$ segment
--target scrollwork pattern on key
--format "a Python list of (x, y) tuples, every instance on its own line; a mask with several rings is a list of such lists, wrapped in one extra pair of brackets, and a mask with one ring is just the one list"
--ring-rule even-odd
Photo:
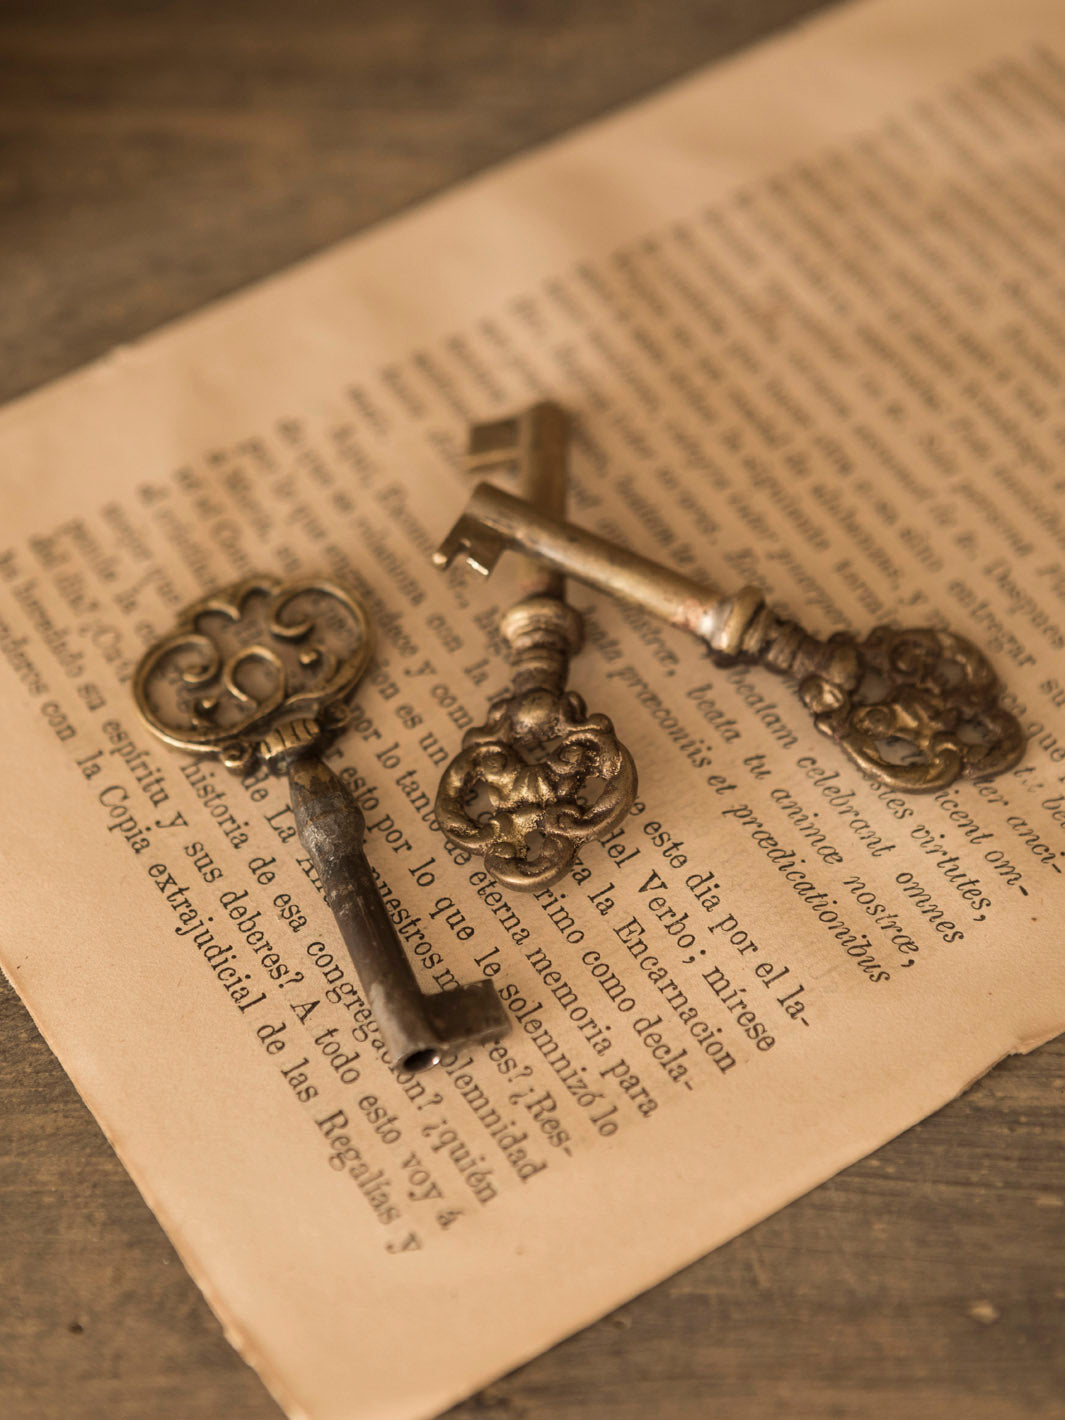
[(611, 720), (603, 714), (588, 714), (581, 696), (564, 688), (569, 657), (580, 641), (580, 620), (570, 607), (552, 598), (528, 598), (506, 614), (500, 627), (514, 657), (514, 688), (491, 703), (486, 722), (465, 732), (462, 749), (442, 776), (434, 811), (441, 828), (457, 845), (484, 856), (486, 869), (501, 884), (522, 891), (536, 891), (558, 880), (568, 871), (582, 844), (609, 832), (629, 812), (636, 794), (636, 769), (628, 749), (617, 740)]
[(719, 661), (756, 663), (792, 679), (818, 730), (833, 739), (865, 774), (902, 792), (931, 792), (961, 777), (979, 781), (1012, 768), (1022, 758), (1027, 740), (1020, 722), (1002, 703), (1002, 687), (986, 656), (966, 638), (943, 629), (878, 626), (862, 640), (845, 631), (822, 639), (808, 633), (798, 623), (770, 611), (758, 587), (747, 587), (730, 603), (744, 606), (727, 647), (711, 651)]
[(817, 674), (802, 678), (798, 689), (819, 730), (834, 739), (861, 769), (883, 783), (913, 792), (938, 790), (960, 776), (979, 781), (1014, 766), (1024, 752), (1025, 734), (1018, 720), (999, 703), (999, 682), (989, 662), (971, 642), (953, 633), (927, 628), (901, 630), (881, 625), (860, 642), (844, 633), (831, 638), (826, 645), (857, 651), (857, 673), (849, 685)]
[(310, 578), (286, 583), (268, 576), (255, 576), (211, 594), (189, 607), (171, 634), (150, 649), (137, 667), (132, 688), (138, 709), (148, 726), (170, 745), (194, 753), (219, 753), (227, 768), (242, 773), (256, 756), (259, 736), (285, 722), (316, 723), (322, 732), (338, 726), (344, 715), (343, 699), (352, 691), (373, 653), (372, 629), (363, 607), (341, 588), (326, 580)]
[[(443, 779), (435, 810), (442, 828), (455, 842), (485, 857), (485, 867), (499, 883), (529, 891), (547, 886), (568, 871), (581, 844), (607, 832), (629, 811), (635, 791), (635, 772), (629, 752), (618, 741), (607, 716), (587, 713), (581, 697), (570, 691), (558, 697), (536, 689), (523, 695), (502, 697), (491, 705), (486, 724), (466, 732), (461, 753), (453, 760)], [(485, 819), (471, 817), (466, 804), (483, 789), (490, 809)], [(592, 803), (581, 802), (582, 791), (593, 781), (602, 781), (602, 788)]]

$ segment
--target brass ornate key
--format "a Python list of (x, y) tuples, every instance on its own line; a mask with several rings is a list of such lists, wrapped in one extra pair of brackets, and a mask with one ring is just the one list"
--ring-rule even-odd
[(136, 670), (133, 695), (148, 727), (172, 746), (194, 754), (217, 755), (228, 769), (241, 775), (258, 761), (275, 774), (288, 774), (295, 826), (316, 870), (388, 1050), (398, 1068), (414, 1072), (437, 1064), (446, 1050), (463, 1043), (496, 1039), (508, 1031), (507, 1013), (487, 980), (437, 994), (422, 994), (378, 891), (362, 847), (365, 825), (360, 809), (318, 754), (347, 722), (346, 698), (353, 690), (372, 655), (372, 626), (360, 602), (335, 584), (315, 579), (284, 584), (269, 576), (255, 576), (196, 602), (184, 612), (173, 632), (147, 652)]
[[(499, 628), (511, 651), (514, 669), (512, 688), (490, 705), (486, 723), (465, 732), (462, 749), (443, 774), (434, 810), (442, 829), (455, 843), (484, 856), (487, 870), (500, 882), (516, 890), (537, 891), (564, 876), (583, 842), (607, 834), (630, 810), (636, 791), (636, 772), (629, 751), (617, 740), (611, 721), (603, 714), (587, 714), (583, 698), (566, 688), (570, 656), (582, 645), (582, 618), (564, 600), (564, 578), (532, 562), (526, 573), (523, 598), (504, 615)], [(517, 465), (524, 490), (538, 508), (561, 515), (564, 509), (568, 423), (563, 409), (546, 401), (515, 418), (472, 427), (467, 464), (472, 472)], [(488, 801), (484, 814), (476, 814), (478, 794)], [(451, 554), (446, 543), (435, 559), (449, 561)]]
[(578, 528), (482, 482), (434, 560), (444, 566), (461, 553), (473, 568), (488, 575), (505, 548), (515, 549), (553, 569), (651, 613), (701, 638), (719, 663), (752, 662), (792, 677), (818, 729), (835, 740), (864, 773), (903, 791), (934, 791), (960, 776), (979, 780), (1013, 767), (1024, 753), (1025, 735), (1017, 719), (999, 704), (997, 676), (974, 644), (945, 630), (877, 627), (863, 641), (843, 632), (822, 640), (770, 611), (759, 588), (748, 586), (729, 597)]

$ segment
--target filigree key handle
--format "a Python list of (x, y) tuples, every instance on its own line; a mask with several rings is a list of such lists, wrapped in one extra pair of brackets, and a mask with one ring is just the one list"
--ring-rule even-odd
[[(579, 614), (565, 603), (563, 577), (532, 562), (525, 573), (522, 599), (501, 618), (500, 631), (511, 652), (514, 670), (511, 690), (491, 703), (486, 722), (465, 732), (462, 749), (442, 776), (434, 811), (442, 829), (455, 843), (484, 856), (486, 868), (496, 880), (515, 890), (536, 891), (560, 879), (569, 869), (582, 843), (608, 833), (630, 810), (636, 791), (636, 772), (630, 753), (618, 740), (608, 716), (587, 713), (583, 698), (566, 688), (569, 660), (583, 642), (583, 625)], [(524, 493), (541, 509), (560, 514), (564, 511), (568, 420), (560, 406), (544, 401), (515, 418), (472, 427), (467, 465), (472, 473), (516, 464)], [(478, 796), (488, 801), (484, 814), (476, 813)], [(450, 560), (445, 546), (435, 558)]]
[(509, 1029), (505, 1011), (490, 982), (482, 981), (437, 994), (422, 994), (378, 891), (362, 846), (366, 826), (360, 809), (318, 754), (347, 722), (346, 697), (353, 691), (373, 652), (372, 626), (361, 603), (344, 589), (323, 580), (282, 583), (269, 576), (255, 576), (200, 600), (185, 610), (174, 631), (145, 654), (134, 677), (134, 696), (147, 726), (173, 747), (195, 754), (217, 755), (228, 769), (242, 775), (258, 761), (275, 774), (288, 774), (295, 826), (316, 870), (388, 1050), (398, 1068), (414, 1072), (437, 1064), (445, 1051), (460, 1044), (499, 1038)]
[(882, 625), (861, 641), (844, 632), (822, 640), (770, 611), (759, 588), (750, 585), (729, 597), (578, 528), (488, 484), (479, 484), (437, 556), (443, 566), (461, 554), (473, 568), (488, 575), (505, 548), (515, 549), (553, 569), (651, 613), (701, 638), (719, 663), (756, 663), (792, 678), (818, 729), (835, 740), (860, 769), (880, 782), (905, 791), (934, 791), (960, 776), (980, 780), (1013, 767), (1024, 753), (1025, 737), (1019, 721), (1000, 704), (998, 679), (984, 655), (969, 641), (949, 632), (926, 628), (899, 630)]

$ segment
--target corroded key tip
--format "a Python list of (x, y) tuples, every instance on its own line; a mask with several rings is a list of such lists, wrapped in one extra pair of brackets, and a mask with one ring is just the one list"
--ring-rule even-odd
[[(511, 651), (512, 688), (491, 703), (485, 723), (467, 730), (460, 751), (441, 777), (435, 805), (436, 820), (451, 841), (484, 857), (486, 869), (500, 883), (514, 890), (535, 892), (560, 880), (570, 869), (582, 844), (610, 832), (627, 814), (636, 795), (636, 770), (628, 749), (620, 743), (608, 716), (588, 713), (581, 697), (567, 688), (569, 661), (583, 643), (583, 618), (564, 601), (564, 580), (531, 560), (521, 579), (524, 595), (501, 619), (499, 631)], [(472, 475), (505, 468), (516, 469), (522, 488), (539, 509), (561, 513), (564, 508), (569, 420), (561, 406), (546, 400), (513, 417), (471, 426), (465, 466)], [(460, 519), (433, 559), (441, 567), (460, 555), (479, 572), (488, 574), (505, 546), (479, 519)]]
[(347, 721), (346, 700), (373, 654), (372, 626), (360, 601), (335, 584), (314, 579), (285, 585), (269, 576), (255, 576), (204, 598), (185, 610), (173, 633), (148, 651), (134, 674), (134, 697), (145, 724), (169, 744), (194, 754), (217, 754), (230, 771), (243, 774), (257, 761), (274, 774), (288, 774), (296, 830), (313, 863), (389, 1053), (399, 1070), (428, 1069), (457, 1045), (498, 1039), (510, 1029), (506, 1011), (487, 980), (435, 994), (423, 994), (375, 885), (363, 848), (365, 823), (357, 804), (317, 754)]
[(883, 784), (908, 792), (931, 792), (963, 777), (977, 781), (1011, 769), (1022, 758), (1027, 738), (1019, 721), (1002, 703), (1002, 689), (993, 668), (979, 649), (960, 635), (935, 628), (900, 629), (880, 625), (862, 640), (844, 631), (823, 640), (770, 610), (759, 587), (748, 585), (730, 597), (553, 516), (485, 482), (476, 487), (460, 520), (462, 539), (445, 538), (444, 549), (472, 543), (515, 551), (700, 637), (718, 663), (756, 663), (792, 679), (818, 730), (833, 739), (862, 771)]
[(433, 994), (422, 993), (394, 930), (362, 847), (366, 823), (360, 810), (334, 774), (318, 758), (301, 756), (288, 762), (291, 800), (300, 841), (309, 853), (330, 907), (354, 961), (369, 1005), (399, 1069), (414, 1072), (432, 1067), (457, 1043), (468, 1044), (498, 1040), (509, 1028), (504, 1006), (489, 981), (481, 981)]

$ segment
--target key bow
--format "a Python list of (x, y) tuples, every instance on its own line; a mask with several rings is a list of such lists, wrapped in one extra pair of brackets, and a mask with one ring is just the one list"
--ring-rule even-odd
[[(457, 843), (485, 857), (485, 867), (500, 883), (522, 890), (536, 890), (555, 882), (568, 871), (582, 843), (607, 833), (628, 813), (636, 793), (636, 770), (630, 753), (618, 740), (608, 716), (587, 713), (582, 697), (564, 688), (569, 654), (579, 646), (579, 619), (569, 606), (552, 598), (528, 598), (510, 611), (500, 627), (511, 648), (516, 666), (512, 691), (492, 701), (486, 722), (465, 732), (462, 749), (442, 776), (435, 813), (443, 831)], [(488, 798), (488, 813), (474, 817), (468, 808), (481, 792)], [(584, 794), (597, 780), (601, 787), (590, 802)]]
[(820, 731), (835, 740), (858, 767), (881, 782), (910, 791), (931, 791), (947, 785), (959, 777), (982, 780), (1014, 765), (1022, 754), (1026, 737), (1017, 719), (999, 703), (999, 680), (986, 658), (971, 642), (956, 634), (931, 628), (901, 629), (880, 625), (860, 643), (845, 633), (829, 639), (857, 651), (857, 672), (850, 686), (815, 674), (800, 681), (799, 692)]
[(290, 752), (297, 753), (297, 736), (307, 750), (345, 720), (345, 702), (363, 674), (373, 651), (372, 627), (362, 606), (340, 586), (318, 578), (287, 582), (261, 573), (203, 597), (184, 611), (173, 631), (145, 654), (137, 669), (132, 687), (136, 704), (147, 725), (171, 746), (196, 754), (217, 752), (228, 769), (243, 775), (257, 757), (277, 756), (275, 737), (291, 724)]

